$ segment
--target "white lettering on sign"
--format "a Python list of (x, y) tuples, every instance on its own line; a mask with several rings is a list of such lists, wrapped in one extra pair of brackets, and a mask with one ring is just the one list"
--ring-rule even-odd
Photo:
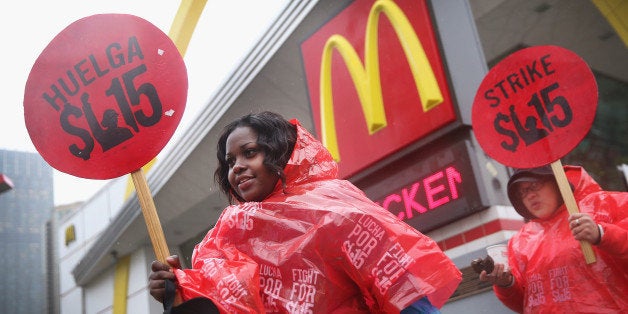
[(275, 266), (264, 264), (260, 264), (259, 272), (261, 276), (276, 278), (282, 278), (282, 276), (281, 272), (279, 268)]
[(535, 307), (546, 303), (543, 282), (543, 278), (538, 274), (532, 274), (528, 279), (528, 286), (526, 287), (528, 298), (527, 307)]
[(343, 243), (343, 250), (347, 255), (355, 267), (359, 269), (363, 266), (366, 260), (376, 246), (379, 244), (385, 233), (384, 230), (379, 223), (371, 217), (365, 215), (360, 217), (345, 241)]
[(411, 256), (407, 254), (403, 248), (399, 243), (395, 243), (382, 257), (377, 263), (375, 267), (372, 269), (371, 273), (375, 278), (375, 286), (379, 289), (380, 293), (385, 294), (388, 289), (399, 279), (414, 262), (414, 260)]
[(288, 312), (292, 314), (312, 314), (317, 290), (316, 285), (318, 281), (320, 273), (315, 269), (292, 269), (292, 275), (293, 283), (290, 296), (290, 301), (285, 305)]
[(252, 217), (259, 207), (259, 203), (253, 202), (249, 202), (234, 208), (234, 210), (229, 213), (226, 218), (227, 225), (231, 228), (234, 228), (244, 230), (252, 230), (254, 226), (253, 219)]
[(292, 271), (293, 277), (293, 281), (297, 282), (310, 284), (315, 285), (317, 284), (318, 276), (320, 274), (317, 270), (313, 269), (293, 269)]
[(220, 259), (211, 259), (203, 265), (203, 271), (211, 277), (213, 277), (217, 274), (219, 269), (221, 268), (224, 263), (224, 260)]
[(572, 296), (570, 290), (569, 280), (567, 272), (567, 266), (562, 266), (564, 267), (555, 268), (548, 271), (552, 296), (554, 302), (562, 302), (567, 301), (572, 299)]
[(283, 286), (282, 279), (282, 275), (280, 270), (278, 267), (264, 264), (260, 264), (260, 287), (262, 291), (262, 298), (266, 312), (268, 313), (279, 312), (278, 301)]
[(249, 294), (244, 287), (241, 282), (239, 282), (235, 274), (230, 274), (223, 278), (218, 282), (217, 288), (219, 292), (221, 299), (221, 303), (229, 305), (236, 303), (239, 299)]

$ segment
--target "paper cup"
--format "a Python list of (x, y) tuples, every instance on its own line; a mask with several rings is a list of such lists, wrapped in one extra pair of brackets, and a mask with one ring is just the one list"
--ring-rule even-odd
[(507, 245), (505, 244), (499, 244), (497, 245), (492, 245), (487, 247), (486, 250), (488, 254), (493, 260), (495, 264), (500, 263), (498, 264), (502, 264), (505, 266), (504, 270), (508, 270), (509, 269), (508, 260)]

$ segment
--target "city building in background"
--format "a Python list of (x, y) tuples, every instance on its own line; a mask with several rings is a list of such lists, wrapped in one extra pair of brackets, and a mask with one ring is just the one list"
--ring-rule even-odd
[[(521, 48), (542, 45), (559, 45), (576, 53), (588, 63), (596, 77), (599, 93), (597, 117), (588, 136), (562, 162), (583, 165), (606, 189), (626, 191), (626, 182), (620, 166), (628, 163), (628, 105), (628, 8), (623, 1), (519, 0), (380, 0), (378, 10), (370, 10), (376, 1), (323, 0), (317, 1), (288, 1), (271, 26), (205, 105), (168, 154), (156, 162), (147, 178), (171, 254), (178, 254), (186, 268), (193, 248), (217, 219), (228, 201), (213, 184), (217, 138), (225, 124), (247, 113), (269, 110), (297, 120), (320, 139), (323, 127), (334, 125), (336, 138), (324, 139), (333, 155), (339, 158), (341, 176), (364, 190), (366, 194), (412, 226), (432, 237), (463, 272), (463, 282), (443, 309), (442, 313), (511, 313), (469, 267), (473, 259), (486, 256), (486, 246), (506, 242), (524, 223), (510, 205), (506, 195), (506, 182), (512, 170), (486, 156), (475, 139), (470, 115), (476, 90), (490, 67)], [(136, 195), (126, 198), (127, 179), (119, 178), (111, 183), (75, 211), (60, 221), (55, 231), (59, 271), (59, 313), (160, 313), (161, 305), (152, 299), (146, 286), (151, 262), (155, 257)], [(365, 58), (379, 54), (379, 86), (388, 123), (387, 127), (376, 126), (362, 111), (361, 95), (351, 71), (370, 73)], [(410, 58), (421, 54), (419, 75), (426, 75), (439, 91), (438, 102), (424, 101), (428, 93), (415, 85)], [(365, 22), (374, 11), (380, 21), (375, 30), (365, 28)], [(378, 40), (380, 47), (364, 48), (365, 37)], [(335, 113), (335, 121), (320, 112), (321, 104)], [(417, 41), (421, 43), (405, 50), (400, 41)], [(334, 33), (345, 39), (341, 42), (330, 40)], [(207, 48), (206, 56), (211, 59), (213, 46)], [(403, 23), (402, 31), (392, 27)]]
[[(0, 150), (0, 171), (3, 175), (3, 181), (13, 187), (0, 193), (0, 263), (2, 267), (0, 271), (0, 312), (21, 314), (46, 313), (47, 304), (46, 299), (46, 267), (45, 263), (46, 233), (46, 223), (51, 216), (54, 204), (53, 189), (53, 170), (38, 153), (34, 153), (4, 150)], [(5, 178), (10, 178), (8, 182)]]

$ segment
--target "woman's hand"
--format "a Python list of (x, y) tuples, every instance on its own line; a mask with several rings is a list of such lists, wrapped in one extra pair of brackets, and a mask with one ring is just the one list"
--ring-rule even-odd
[(172, 268), (180, 268), (180, 262), (178, 256), (174, 255), (167, 257), (166, 261), (168, 265), (155, 260), (151, 264), (151, 272), (149, 276), (149, 288), (151, 296), (161, 303), (163, 303), (165, 292), (165, 280), (169, 279), (176, 282), (176, 275), (172, 272)]
[(489, 274), (484, 270), (481, 272), (479, 277), (481, 281), (490, 282), (491, 284), (503, 287), (509, 287), (513, 285), (514, 278), (509, 270), (505, 270), (505, 265), (500, 263), (495, 263), (493, 271)]
[(591, 244), (598, 244), (601, 239), (601, 235), (598, 226), (591, 216), (587, 214), (583, 213), (574, 213), (569, 216), (568, 220), (569, 224), (572, 234), (576, 240), (589, 242)]

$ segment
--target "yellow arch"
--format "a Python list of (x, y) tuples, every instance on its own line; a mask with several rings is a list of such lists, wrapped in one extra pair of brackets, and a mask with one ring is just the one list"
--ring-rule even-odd
[(372, 7), (367, 20), (365, 43), (364, 63), (363, 65), (357, 53), (347, 39), (340, 35), (334, 34), (327, 40), (322, 53), (320, 75), (320, 105), (322, 141), (336, 161), (340, 161), (334, 118), (333, 99), (331, 81), (331, 68), (332, 54), (335, 49), (339, 52), (349, 71), (360, 101), (369, 133), (373, 134), (387, 125), (382, 95), (379, 66), (378, 43), (378, 27), (379, 17), (381, 13), (385, 14), (390, 21), (401, 44), (410, 67), (421, 100), (422, 110), (426, 112), (442, 103), (443, 99), (442, 93), (423, 47), (410, 22), (401, 9), (391, 0), (378, 0)]
[(130, 268), (130, 254), (117, 261), (115, 266), (114, 281), (114, 300), (112, 314), (127, 314), (127, 305), (128, 283)]
[(598, 9), (604, 16), (615, 30), (619, 36), (626, 47), (628, 48), (628, 2), (621, 0), (592, 0)]

